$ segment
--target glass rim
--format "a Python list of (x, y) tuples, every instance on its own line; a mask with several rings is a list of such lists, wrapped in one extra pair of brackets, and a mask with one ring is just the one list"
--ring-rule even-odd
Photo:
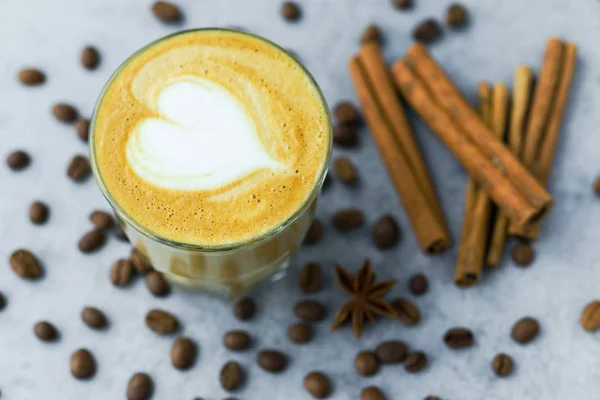
[[(165, 36), (146, 44), (135, 52), (119, 65), (104, 85), (96, 101), (90, 122), (89, 145), (90, 164), (98, 187), (119, 218), (141, 234), (164, 245), (185, 250), (198, 251), (209, 253), (236, 251), (257, 246), (270, 240), (283, 231), (303, 214), (317, 196), (322, 186), (328, 170), (328, 166), (332, 153), (332, 125), (331, 116), (323, 92), (310, 72), (293, 54), (277, 44), (263, 37), (250, 32), (230, 28), (206, 27), (179, 31)], [(299, 66), (305, 75), (309, 79), (316, 91), (325, 112), (328, 137), (326, 153), (324, 160), (319, 172), (314, 186), (303, 202), (289, 218), (285, 219), (282, 223), (260, 235), (238, 243), (212, 246), (197, 245), (170, 240), (159, 236), (135, 221), (130, 215), (123, 210), (109, 192), (103, 180), (97, 164), (95, 150), (95, 130), (97, 113), (106, 92), (121, 71), (136, 57), (141, 53), (161, 42), (177, 36), (199, 32), (210, 32), (208, 31), (227, 32), (247, 36), (265, 43), (286, 55)]]

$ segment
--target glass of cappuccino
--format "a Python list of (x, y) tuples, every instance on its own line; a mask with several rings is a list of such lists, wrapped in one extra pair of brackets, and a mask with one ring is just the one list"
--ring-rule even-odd
[(275, 44), (251, 34), (221, 29), (201, 29), (178, 33), (156, 41), (135, 53), (113, 74), (97, 102), (90, 130), (91, 161), (96, 180), (134, 246), (159, 270), (172, 280), (195, 289), (221, 294), (233, 298), (238, 297), (259, 282), (280, 277), (301, 243), (313, 219), (317, 196), (325, 176), (331, 152), (331, 124), (325, 100), (313, 78), (298, 61)]

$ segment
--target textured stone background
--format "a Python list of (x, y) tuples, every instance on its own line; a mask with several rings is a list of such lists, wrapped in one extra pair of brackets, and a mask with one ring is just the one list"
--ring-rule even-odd
[[(18, 147), (29, 150), (35, 162), (25, 172), (11, 173), (3, 163), (0, 167), (0, 290), (6, 293), (10, 304), (0, 315), (0, 391), (2, 400), (55, 399), (123, 399), (127, 380), (136, 370), (148, 371), (156, 380), (156, 399), (190, 399), (198, 394), (212, 400), (226, 397), (216, 380), (221, 364), (232, 358), (248, 366), (249, 380), (239, 399), (308, 399), (301, 382), (306, 373), (315, 369), (326, 371), (335, 383), (334, 399), (357, 399), (362, 386), (379, 384), (391, 399), (421, 399), (433, 393), (445, 400), (556, 399), (565, 400), (600, 397), (600, 345), (598, 336), (582, 332), (577, 320), (584, 303), (599, 296), (600, 268), (597, 260), (600, 206), (589, 188), (599, 164), (600, 50), (596, 41), (600, 32), (600, 2), (593, 0), (466, 0), (474, 23), (463, 33), (448, 32), (432, 50), (471, 99), (480, 79), (510, 82), (514, 68), (522, 62), (539, 68), (546, 37), (555, 34), (580, 44), (580, 64), (550, 186), (557, 204), (544, 228), (535, 265), (526, 270), (514, 268), (507, 259), (499, 271), (487, 274), (479, 287), (459, 291), (452, 283), (454, 251), (432, 258), (421, 255), (367, 131), (362, 132), (362, 147), (346, 152), (359, 167), (362, 181), (359, 189), (349, 189), (336, 182), (323, 197), (317, 214), (326, 221), (335, 209), (351, 205), (364, 208), (369, 223), (357, 232), (343, 236), (327, 228), (325, 241), (315, 247), (301, 250), (295, 265), (311, 260), (321, 261), (327, 269), (327, 289), (314, 296), (330, 304), (330, 317), (345, 298), (333, 285), (331, 269), (338, 262), (354, 270), (366, 255), (372, 258), (380, 277), (400, 280), (393, 295), (405, 295), (408, 276), (424, 271), (431, 280), (431, 293), (416, 300), (424, 316), (421, 324), (410, 330), (393, 321), (383, 321), (357, 342), (348, 329), (331, 335), (327, 322), (316, 326), (316, 341), (302, 348), (287, 342), (284, 329), (295, 320), (290, 309), (300, 296), (292, 276), (255, 294), (261, 310), (253, 323), (240, 323), (231, 316), (229, 305), (213, 298), (177, 293), (162, 301), (150, 296), (141, 281), (128, 290), (116, 290), (108, 280), (108, 268), (116, 258), (128, 255), (129, 247), (112, 239), (99, 254), (87, 256), (76, 251), (77, 240), (90, 226), (87, 217), (90, 210), (107, 206), (92, 180), (77, 186), (65, 177), (66, 164), (74, 154), (87, 152), (72, 128), (53, 121), (49, 107), (58, 100), (73, 102), (88, 116), (103, 84), (118, 64), (139, 47), (176, 29), (159, 24), (149, 11), (150, 0), (5, 0), (0, 15), (0, 155)], [(344, 63), (356, 50), (359, 33), (370, 21), (380, 23), (387, 35), (386, 57), (391, 61), (401, 56), (410, 43), (409, 34), (415, 23), (426, 16), (441, 16), (449, 0), (416, 0), (416, 8), (407, 14), (393, 10), (387, 0), (302, 0), (305, 18), (295, 26), (285, 23), (278, 14), (280, 0), (178, 0), (188, 16), (184, 28), (218, 25), (241, 25), (296, 51), (315, 76), (330, 103), (355, 98)], [(419, 121), (413, 121), (456, 238), (461, 220), (465, 174), (448, 152)], [(358, 378), (352, 367), (354, 354), (389, 338), (399, 338), (430, 354), (430, 368), (418, 375), (407, 375), (401, 367), (386, 367), (373, 378)], [(198, 340), (200, 348), (197, 366), (184, 374), (173, 369), (168, 358), (171, 339), (158, 337), (146, 329), (143, 322), (147, 309), (158, 306), (175, 312), (185, 324), (184, 333)], [(290, 368), (278, 377), (263, 372), (254, 365), (254, 352), (230, 354), (219, 344), (223, 331), (234, 328), (249, 329), (256, 339), (256, 348), (276, 347), (292, 355)], [(44, 261), (48, 275), (37, 283), (22, 282), (9, 270), (7, 259), (13, 249), (28, 246)], [(405, 233), (402, 244), (390, 252), (375, 251), (369, 239), (372, 222), (386, 212), (399, 218)], [(97, 376), (89, 382), (77, 382), (69, 375), (68, 360), (72, 351), (83, 346), (90, 348), (98, 360)], [(522, 348), (508, 338), (512, 322), (527, 314), (540, 319), (543, 333), (533, 344)], [(478, 339), (475, 348), (455, 353), (444, 347), (440, 336), (453, 325), (472, 327)], [(78, 318), (84, 305), (97, 305), (111, 317), (110, 330), (101, 333), (90, 331)], [(28, 89), (18, 85), (14, 75), (24, 65), (41, 65), (50, 79), (42, 88)], [(59, 344), (42, 344), (33, 336), (32, 327), (39, 318), (53, 321), (63, 334)], [(513, 377), (500, 380), (491, 375), (490, 360), (499, 351), (513, 355), (517, 366)], [(32, 226), (27, 220), (27, 205), (36, 198), (46, 200), (52, 208), (51, 220), (43, 227)], [(79, 50), (88, 43), (98, 46), (104, 59), (98, 72), (86, 72), (79, 66)]]

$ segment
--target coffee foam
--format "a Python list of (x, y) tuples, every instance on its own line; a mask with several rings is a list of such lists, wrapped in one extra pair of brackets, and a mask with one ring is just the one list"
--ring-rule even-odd
[(248, 35), (228, 31), (206, 30), (180, 34), (152, 44), (127, 61), (109, 83), (97, 108), (93, 128), (93, 149), (101, 180), (118, 206), (143, 228), (162, 238), (187, 244), (216, 247), (249, 241), (277, 228), (305, 205), (320, 177), (330, 149), (329, 121), (325, 106), (313, 82), (294, 59), (268, 42)]

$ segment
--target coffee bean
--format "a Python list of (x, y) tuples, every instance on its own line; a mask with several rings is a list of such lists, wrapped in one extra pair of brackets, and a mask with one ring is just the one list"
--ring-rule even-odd
[(129, 240), (125, 232), (121, 223), (116, 223), (114, 227), (113, 228), (113, 232), (116, 238), (127, 243)]
[(600, 197), (600, 176), (598, 176), (595, 180), (593, 186), (594, 191), (596, 195), (596, 196)]
[(7, 301), (5, 296), (1, 291), (0, 294), (0, 311), (1, 311), (6, 307)]
[(281, 11), (282, 15), (287, 21), (294, 22), (300, 19), (301, 15), (301, 10), (298, 4), (291, 1), (287, 1), (282, 4)]
[(67, 169), (67, 176), (75, 182), (81, 182), (85, 180), (90, 174), (91, 170), (89, 162), (87, 158), (80, 155), (76, 155), (70, 162)]
[(105, 234), (99, 230), (95, 229), (83, 235), (81, 239), (79, 240), (78, 245), (79, 250), (83, 253), (91, 253), (100, 249), (105, 244), (106, 238)]
[(513, 339), (517, 342), (521, 344), (526, 344), (532, 341), (538, 336), (540, 328), (537, 320), (531, 317), (524, 317), (515, 323), (512, 329), (511, 335)]
[(222, 368), (220, 372), (219, 379), (221, 385), (224, 390), (230, 392), (238, 390), (241, 387), (244, 380), (244, 371), (239, 363), (235, 361), (228, 361)]
[(357, 183), (358, 178), (358, 173), (355, 167), (352, 163), (349, 158), (345, 157), (337, 157), (333, 162), (333, 169), (338, 179), (343, 183), (352, 185)]
[(408, 372), (415, 373), (420, 371), (424, 369), (427, 365), (427, 357), (424, 352), (418, 351), (409, 352), (404, 362), (404, 369)]
[(135, 373), (130, 379), (128, 383), (127, 392), (127, 400), (148, 400), (152, 397), (154, 386), (152, 378), (148, 374), (144, 373)]
[(78, 137), (84, 142), (88, 142), (89, 136), (89, 134), (90, 120), (85, 118), (78, 118), (75, 123), (75, 127)]
[(341, 147), (348, 148), (352, 148), (358, 146), (358, 129), (356, 124), (337, 124), (333, 129), (333, 140), (335, 144)]
[(287, 367), (288, 361), (287, 356), (280, 351), (274, 350), (269, 349), (260, 351), (257, 356), (257, 362), (260, 367), (264, 370), (270, 372), (277, 373), (283, 371)]
[(161, 272), (153, 271), (146, 274), (145, 279), (146, 286), (153, 295), (157, 297), (164, 297), (170, 293), (170, 285)]
[(360, 400), (386, 400), (386, 399), (383, 393), (378, 387), (374, 386), (368, 386), (370, 387), (366, 387), (361, 390)]
[(155, 1), (152, 6), (152, 10), (154, 14), (157, 19), (164, 23), (178, 23), (182, 21), (183, 17), (181, 12), (177, 5), (173, 3), (165, 1)]
[(82, 311), (81, 316), (82, 320), (86, 325), (92, 329), (103, 329), (107, 327), (108, 323), (107, 319), (103, 312), (96, 308), (92, 307), (85, 307)]
[(417, 324), (420, 320), (420, 312), (416, 305), (409, 300), (405, 298), (396, 298), (392, 303), (392, 305), (395, 309), (397, 313), (399, 320), (403, 323), (408, 326), (412, 326)]
[(148, 312), (145, 318), (146, 326), (156, 333), (161, 334), (170, 334), (175, 332), (179, 329), (180, 325), (178, 319), (172, 314), (166, 311), (158, 309), (153, 309)]
[(314, 398), (319, 399), (323, 399), (329, 396), (331, 392), (331, 387), (329, 379), (324, 373), (318, 371), (314, 371), (305, 376), (304, 380), (304, 384), (305, 388), (310, 395)]
[(287, 334), (288, 339), (294, 343), (301, 344), (309, 342), (312, 338), (312, 331), (311, 326), (305, 323), (299, 322), (292, 325), (288, 327)]
[(296, 316), (301, 319), (308, 322), (316, 322), (320, 321), (324, 319), (326, 315), (326, 310), (323, 304), (315, 300), (303, 300), (296, 303), (294, 310)]
[(120, 287), (124, 287), (128, 285), (131, 281), (133, 276), (134, 270), (131, 261), (124, 259), (118, 259), (113, 265), (111, 269), (110, 276), (111, 281), (115, 286)]
[(587, 331), (594, 332), (600, 329), (600, 301), (595, 300), (591, 302), (586, 305), (582, 312), (580, 319), (581, 324), (583, 328)]
[(44, 83), (46, 79), (45, 74), (41, 70), (34, 68), (24, 68), (19, 71), (18, 76), (19, 81), (24, 85), (29, 86), (36, 86), (40, 85)]
[(337, 103), (333, 110), (333, 114), (336, 119), (340, 124), (349, 125), (356, 125), (360, 123), (361, 118), (360, 113), (357, 107), (352, 103), (348, 101), (342, 101)]
[(298, 286), (303, 293), (312, 293), (317, 292), (321, 288), (322, 284), (322, 267), (319, 263), (313, 262), (308, 262), (303, 266), (298, 275)]
[(150, 261), (147, 256), (138, 249), (134, 247), (132, 248), (130, 257), (134, 267), (138, 273), (142, 274), (146, 274), (153, 271), (153, 267)]
[(338, 231), (345, 232), (353, 230), (358, 228), (364, 224), (364, 215), (360, 210), (356, 209), (342, 209), (333, 214), (332, 221), (333, 225)]
[(70, 365), (71, 373), (75, 378), (80, 379), (87, 379), (91, 378), (95, 374), (96, 366), (95, 360), (92, 354), (89, 350), (85, 349), (79, 349), (72, 354), (70, 360)]
[(405, 10), (409, 9), (413, 7), (413, 1), (411, 0), (392, 0), (393, 5), (397, 8), (400, 9)]
[(360, 39), (360, 43), (365, 44), (370, 42), (374, 42), (380, 44), (382, 43), (382, 35), (380, 30), (377, 25), (371, 24), (364, 29), (361, 35)]
[(429, 287), (428, 280), (426, 276), (422, 274), (417, 274), (412, 276), (409, 282), (409, 288), (412, 294), (416, 296), (419, 296), (427, 292)]
[(376, 348), (375, 352), (378, 359), (382, 364), (393, 364), (402, 363), (406, 357), (408, 348), (404, 342), (398, 341), (388, 341), (382, 343)]
[(42, 341), (47, 342), (52, 342), (58, 340), (58, 332), (54, 325), (49, 322), (45, 321), (41, 321), (34, 325), (34, 333), (37, 338)]
[(425, 43), (430, 43), (436, 40), (441, 36), (442, 32), (441, 28), (438, 22), (434, 19), (427, 19), (419, 23), (413, 32), (413, 36), (414, 40)]
[(195, 363), (197, 355), (197, 347), (195, 343), (192, 339), (185, 337), (180, 337), (175, 340), (172, 346), (171, 351), (171, 357), (172, 365), (177, 369), (181, 370), (185, 370), (191, 368)]
[(529, 243), (525, 241), (520, 241), (512, 248), (512, 259), (516, 265), (522, 267), (526, 267), (531, 265), (535, 258), (535, 252), (533, 246)]
[(442, 400), (439, 397), (435, 396), (428, 396), (423, 400)]
[(443, 339), (447, 346), (453, 349), (460, 349), (467, 348), (472, 346), (474, 342), (474, 337), (472, 331), (466, 328), (459, 327), (448, 330), (445, 334)]
[(89, 219), (94, 225), (97, 229), (102, 230), (106, 230), (112, 227), (114, 222), (112, 217), (109, 213), (102, 211), (97, 210), (90, 213)]
[(511, 374), (513, 369), (513, 361), (511, 357), (506, 354), (500, 353), (495, 356), (492, 362), (492, 369), (495, 374), (500, 377), (505, 377)]
[(89, 70), (95, 69), (98, 65), (100, 60), (100, 56), (98, 51), (95, 47), (87, 46), (82, 50), (81, 57), (81, 62), (84, 67)]
[(34, 280), (40, 278), (43, 273), (43, 269), (38, 259), (30, 251), (23, 249), (19, 249), (12, 253), (9, 259), (9, 262), (13, 271), (21, 278), (27, 280)]
[(376, 223), (373, 229), (372, 238), (373, 242), (378, 249), (388, 249), (394, 247), (397, 243), (399, 239), (400, 233), (399, 228), (397, 223), (393, 217), (388, 215), (380, 218)]
[(249, 335), (246, 331), (238, 330), (233, 330), (225, 333), (223, 337), (223, 343), (226, 348), (232, 351), (239, 351), (248, 349), (251, 340)]
[(375, 374), (379, 371), (379, 362), (374, 352), (366, 351), (362, 351), (356, 355), (354, 364), (356, 372), (363, 376), (371, 376)]
[(26, 168), (30, 163), (31, 159), (28, 153), (22, 150), (18, 150), (11, 153), (7, 156), (6, 162), (9, 168), (14, 171), (18, 171)]
[(304, 239), (304, 244), (308, 245), (312, 245), (316, 244), (322, 240), (324, 234), (324, 230), (322, 222), (318, 219), (315, 218), (312, 222), (306, 235)]
[(468, 22), (468, 13), (466, 9), (462, 4), (454, 3), (449, 6), (446, 12), (446, 21), (447, 25), (454, 29), (458, 29), (464, 27)]
[(75, 121), (78, 117), (78, 113), (76, 109), (72, 106), (68, 104), (64, 103), (58, 103), (52, 107), (52, 112), (57, 120), (61, 122), (67, 123), (71, 123)]
[(31, 204), (29, 208), (29, 218), (31, 222), (37, 225), (44, 224), (48, 219), (49, 214), (49, 210), (48, 206), (44, 203), (39, 201), (36, 201)]
[(233, 307), (233, 313), (236, 318), (242, 321), (247, 321), (253, 318), (256, 310), (256, 306), (252, 298), (245, 297), (236, 302)]

